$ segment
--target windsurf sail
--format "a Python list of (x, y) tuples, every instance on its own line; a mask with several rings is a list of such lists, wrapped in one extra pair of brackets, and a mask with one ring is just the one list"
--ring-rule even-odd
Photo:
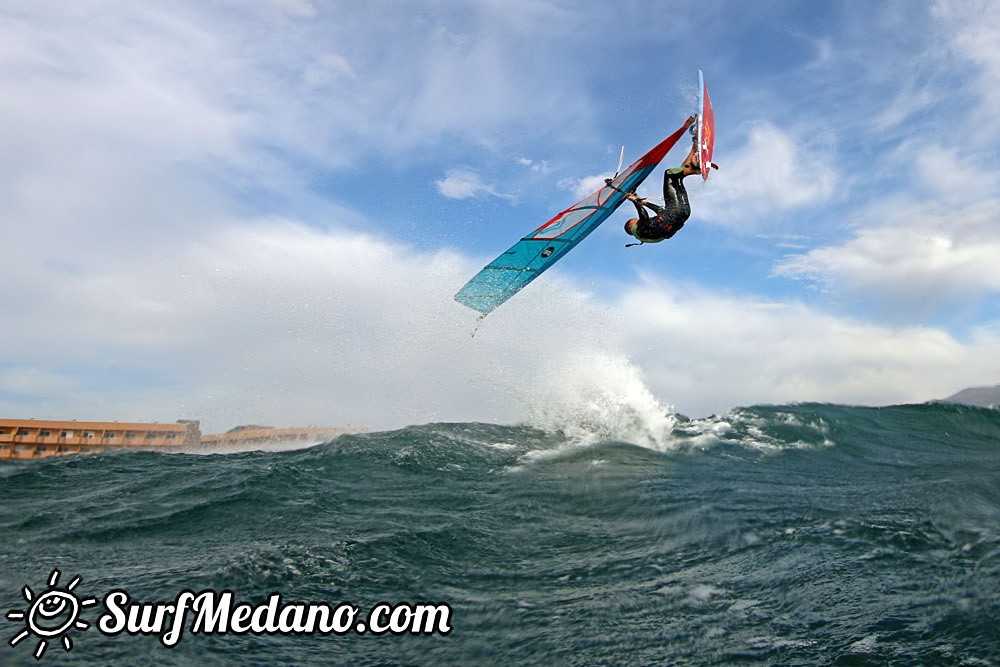
[(625, 201), (625, 195), (638, 187), (684, 134), (692, 121), (690, 117), (678, 130), (618, 174), (603, 187), (579, 202), (561, 212), (526, 236), (482, 269), (454, 296), (457, 301), (486, 315), (504, 303), (562, 257), (595, 229)]
[(706, 181), (713, 166), (712, 161), (715, 137), (714, 132), (715, 125), (714, 112), (701, 69), (699, 71), (699, 81), (700, 87), (699, 99), (698, 132), (697, 138), (700, 154), (701, 175)]

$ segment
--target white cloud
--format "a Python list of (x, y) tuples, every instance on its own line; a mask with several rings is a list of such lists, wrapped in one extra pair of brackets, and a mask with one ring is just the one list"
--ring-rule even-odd
[[(363, 235), (311, 229), (293, 222), (275, 220), (224, 228), (188, 242), (177, 254), (98, 263), (65, 290), (63, 315), (73, 328), (53, 326), (52, 304), (23, 305), (17, 335), (4, 334), (8, 368), (0, 382), (0, 412), (23, 415), (26, 407), (53, 412), (29, 416), (171, 420), (183, 417), (201, 418), (210, 432), (242, 423), (297, 424), (351, 424), (382, 428), (439, 420), (534, 421), (556, 426), (605, 419), (616, 425), (635, 418), (646, 428), (665, 428), (661, 407), (672, 404), (693, 417), (747, 403), (816, 400), (882, 403), (927, 399), (946, 395), (965, 382), (989, 383), (1000, 370), (982, 351), (999, 342), (993, 331), (981, 330), (974, 342), (963, 344), (933, 328), (892, 329), (836, 318), (803, 306), (721, 296), (709, 291), (646, 281), (610, 304), (591, 300), (557, 271), (550, 272), (484, 321), (474, 337), (475, 313), (453, 302), (452, 296), (479, 264), (447, 252), (428, 253)], [(143, 378), (141, 383), (107, 381), (120, 372)], [(596, 400), (608, 409), (595, 413), (585, 406)], [(43, 390), (45, 400), (24, 402)]]
[(1000, 102), (1000, 7), (991, 2), (939, 0), (931, 7), (932, 34), (942, 48), (928, 48), (911, 56), (902, 70), (894, 62), (892, 78), (883, 73), (886, 103), (870, 117), (872, 126), (867, 133), (873, 143), (868, 165), (839, 182), (846, 196), (840, 216), (823, 216), (823, 245), (784, 258), (774, 266), (774, 275), (814, 282), (830, 295), (857, 303), (877, 306), (877, 312), (918, 321), (944, 313), (954, 316), (976, 311), (1000, 291), (1000, 232), (995, 224), (1000, 214), (1000, 177), (992, 147), (1000, 133), (994, 109)]
[[(934, 327), (892, 328), (825, 314), (821, 309), (650, 281), (598, 302), (557, 268), (483, 322), (474, 338), (475, 314), (452, 301), (452, 295), (483, 262), (347, 231), (362, 226), (364, 213), (326, 202), (325, 216), (264, 220), (254, 197), (275, 193), (297, 204), (310, 188), (302, 183), (371, 157), (456, 164), (472, 145), (497, 148), (509, 161), (545, 143), (586, 136), (595, 117), (641, 117), (645, 110), (594, 106), (588, 76), (613, 58), (577, 38), (579, 21), (599, 22), (605, 4), (584, 13), (533, 0), (475, 3), (458, 11), (433, 3), (388, 16), (385, 3), (353, 3), (349, 9), (301, 0), (275, 0), (234, 11), (194, 2), (160, 6), (123, 3), (21, 3), (0, 21), (0, 243), (8, 251), (0, 267), (0, 301), (17, 325), (0, 327), (0, 412), (13, 415), (113, 419), (202, 418), (208, 431), (245, 423), (352, 423), (381, 428), (440, 419), (531, 420), (561, 428), (589, 420), (587, 406), (616, 406), (612, 419), (657, 424), (667, 403), (695, 417), (743, 403), (815, 399), (881, 403), (940, 397), (968, 384), (995, 384), (997, 326), (983, 323), (964, 344)], [(996, 209), (981, 167), (976, 187), (932, 166), (954, 159), (945, 148), (902, 148), (898, 158), (919, 165), (912, 181), (938, 204), (893, 190), (894, 207), (868, 208), (855, 238), (786, 260), (781, 275), (819, 280), (829, 288), (891, 286), (903, 295), (996, 288)], [(829, 202), (843, 181), (828, 146), (801, 127), (748, 124), (743, 148), (720, 147), (721, 169), (697, 195), (698, 217), (733, 228), (755, 229), (776, 212), (803, 210)], [(437, 182), (440, 194), (455, 199), (504, 195), (480, 171), (460, 167)], [(990, 80), (991, 28), (967, 24), (959, 38)], [(842, 44), (833, 43), (816, 65), (842, 69)], [(582, 197), (600, 187), (604, 175), (565, 183)], [(922, 92), (899, 118), (932, 107)], [(738, 117), (719, 95), (719, 116)], [(520, 167), (560, 169), (521, 159)]]
[(720, 170), (712, 172), (711, 188), (697, 194), (698, 217), (727, 227), (746, 230), (758, 228), (764, 223), (773, 223), (775, 217), (786, 211), (824, 203), (832, 197), (839, 178), (834, 168), (831, 152), (820, 146), (811, 145), (768, 123), (749, 126), (746, 144), (738, 150), (717, 151), (716, 161), (720, 162)]
[(1000, 215), (1000, 198), (996, 197), (1000, 174), (984, 169), (971, 178), (969, 172), (958, 167), (960, 160), (954, 149), (932, 145), (925, 147), (908, 146), (901, 150), (900, 162), (909, 163), (911, 192), (901, 191), (856, 213), (852, 222), (856, 229), (847, 240), (786, 257), (775, 266), (775, 275), (818, 282), (829, 291), (863, 297), (895, 310), (918, 311), (922, 317), (954, 301), (969, 301), (1000, 290), (1000, 232), (995, 224)]
[(549, 166), (545, 160), (538, 162), (526, 157), (522, 157), (517, 160), (517, 163), (522, 166), (529, 167), (532, 172), (543, 174), (549, 172)]
[(510, 196), (498, 193), (494, 187), (483, 182), (479, 173), (474, 169), (467, 167), (457, 167), (447, 171), (445, 177), (435, 182), (438, 191), (444, 196), (450, 199), (466, 199), (487, 195), (504, 198), (510, 198)]
[[(32, 120), (34, 128), (57, 131), (95, 126), (112, 133), (125, 147), (131, 140), (175, 159), (185, 159), (195, 147), (200, 154), (237, 161), (242, 170), (275, 170), (278, 166), (261, 146), (326, 166), (342, 167), (374, 152), (395, 156), (438, 143), (441, 137), (479, 145), (495, 143), (498, 135), (546, 133), (536, 120), (542, 116), (570, 130), (588, 124), (585, 82), (563, 67), (572, 54), (555, 50), (540, 60), (521, 46), (542, 32), (547, 43), (572, 42), (572, 27), (547, 3), (525, 2), (514, 8), (481, 3), (463, 13), (416, 7), (387, 12), (384, 3), (362, 3), (346, 8), (294, 0), (278, 0), (234, 11), (183, 0), (167, 8), (116, 2), (95, 10), (90, 2), (63, 5), (37, 3), (6, 10), (0, 29), (0, 54), (7, 66), (0, 78), (0, 109)], [(103, 132), (62, 136), (75, 141), (86, 135), (100, 146)]]
[(310, 18), (316, 16), (316, 9), (313, 3), (309, 0), (268, 0), (290, 15), (298, 17)]
[(1000, 252), (1000, 237), (981, 239), (961, 235), (960, 231), (947, 228), (953, 213), (940, 210), (937, 224), (912, 222), (904, 225), (878, 227), (861, 231), (842, 245), (818, 248), (801, 255), (791, 256), (776, 266), (777, 275), (817, 280), (830, 289), (861, 293), (908, 305), (922, 302), (931, 308), (952, 299), (990, 292), (1000, 291), (1000, 267), (997, 262)]
[(995, 121), (995, 110), (1000, 104), (1000, 6), (989, 0), (937, 0), (932, 7), (933, 14), (948, 32), (953, 54), (963, 60), (971, 61), (976, 67), (975, 75), (977, 80), (976, 90), (981, 105), (972, 114), (973, 124), (980, 138), (995, 141), (1000, 132), (1000, 128)]
[(556, 184), (559, 188), (570, 191), (577, 197), (581, 199), (593, 193), (599, 189), (605, 186), (605, 180), (613, 175), (611, 172), (606, 174), (570, 179), (565, 179)]
[(648, 281), (626, 294), (621, 305), (625, 344), (645, 372), (654, 393), (695, 412), (721, 411), (733, 406), (764, 402), (816, 401), (873, 404), (922, 401), (944, 396), (973, 376), (986, 382), (1000, 374), (1000, 358), (988, 353), (1000, 339), (986, 332), (974, 343), (962, 344), (940, 329), (925, 327), (893, 328), (830, 315), (801, 304), (766, 301), (750, 297), (731, 297), (700, 289)]

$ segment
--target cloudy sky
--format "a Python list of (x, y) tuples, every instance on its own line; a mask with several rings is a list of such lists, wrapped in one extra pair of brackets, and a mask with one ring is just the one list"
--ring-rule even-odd
[[(695, 418), (751, 404), (817, 401), (872, 405), (923, 401), (1000, 379), (1000, 5), (988, 0), (853, 2), (592, 0), (306, 0), (126, 2), (122, 0), (0, 0), (0, 414), (12, 417), (142, 420), (201, 419), (208, 433), (245, 423), (359, 425), (378, 429), (438, 421), (520, 422), (590, 402), (664, 406)], [(704, 71), (717, 116), (716, 160), (722, 167), (704, 184), (688, 180), (694, 213), (685, 229), (668, 243), (627, 249), (621, 210), (555, 267), (483, 321), (451, 298), (467, 279), (517, 239), (584, 195), (616, 168), (622, 144), (629, 163), (673, 131), (696, 109), (698, 68)], [(664, 163), (680, 163), (687, 147), (678, 145)], [(655, 196), (659, 169), (640, 193)]]

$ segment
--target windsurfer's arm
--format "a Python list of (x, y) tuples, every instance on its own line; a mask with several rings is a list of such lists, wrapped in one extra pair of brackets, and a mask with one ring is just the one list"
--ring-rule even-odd
[(648, 209), (658, 216), (663, 211), (663, 207), (653, 204), (641, 198), (637, 197), (633, 192), (626, 196), (635, 206), (639, 214), (640, 219), (648, 219), (648, 214), (645, 209)]
[(630, 193), (625, 197), (633, 203), (637, 211), (639, 220), (644, 222), (648, 221), (649, 217), (645, 207), (649, 205), (644, 200), (638, 197), (634, 193)]

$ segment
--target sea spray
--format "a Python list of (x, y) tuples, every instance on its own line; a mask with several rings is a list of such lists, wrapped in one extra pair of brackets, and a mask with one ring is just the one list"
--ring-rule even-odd
[(568, 442), (578, 446), (610, 441), (624, 442), (660, 451), (670, 450), (673, 445), (672, 433), (677, 421), (670, 407), (663, 404), (651, 393), (639, 368), (624, 356), (591, 350), (580, 350), (560, 359), (542, 373), (542, 378), (531, 394), (531, 399), (525, 407), (530, 425), (541, 430), (563, 434)]

